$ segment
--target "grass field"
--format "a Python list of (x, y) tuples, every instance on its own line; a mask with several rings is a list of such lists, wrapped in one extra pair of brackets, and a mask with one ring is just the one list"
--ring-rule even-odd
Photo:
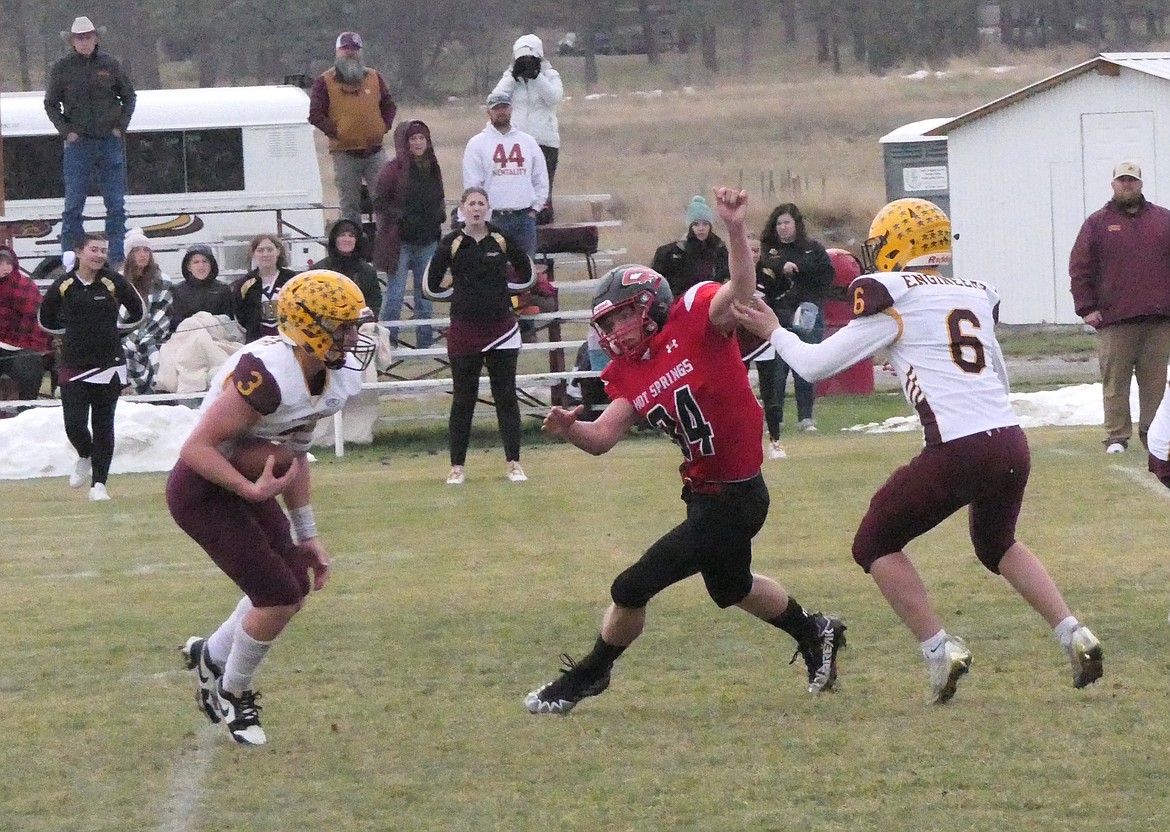
[(233, 607), (236, 591), (169, 519), (162, 497), (163, 475), (117, 476), (114, 502), (93, 505), (59, 479), (0, 483), (5, 545), (0, 570), (6, 636), (0, 643), (0, 703), (9, 717), (0, 764), (0, 829), (34, 832), (117, 830), (842, 830), (1163, 829), (1170, 815), (1168, 745), (1166, 500), (1138, 453), (1106, 458), (1093, 428), (1032, 430), (1033, 476), (1020, 530), (1106, 647), (1106, 677), (1090, 689), (1074, 692), (1062, 652), (1039, 618), (974, 560), (959, 516), (911, 547), (949, 628), (967, 638), (976, 662), (951, 706), (926, 706), (926, 678), (913, 641), (848, 554), (852, 534), (875, 487), (920, 446), (918, 435), (855, 436), (831, 428), (905, 411), (894, 397), (826, 400), (817, 413), (823, 432), (791, 438), (789, 460), (765, 463), (774, 506), (756, 547), (756, 568), (781, 580), (806, 606), (840, 613), (850, 625), (839, 693), (810, 698), (787, 637), (738, 611), (718, 612), (693, 580), (653, 601), (646, 635), (619, 662), (611, 689), (563, 718), (528, 716), (521, 697), (556, 674), (560, 651), (580, 656), (592, 643), (611, 577), (680, 517), (675, 449), (656, 437), (631, 439), (600, 460), (528, 436), (524, 458), (531, 480), (522, 487), (505, 482), (498, 447), (473, 449), (464, 488), (444, 487), (445, 457), (421, 446), (369, 448), (314, 466), (319, 523), (336, 561), (335, 577), (282, 637), (258, 678), (270, 746), (245, 750), (206, 724), (193, 703), (193, 677), (180, 669), (176, 649), (188, 635), (207, 632)]

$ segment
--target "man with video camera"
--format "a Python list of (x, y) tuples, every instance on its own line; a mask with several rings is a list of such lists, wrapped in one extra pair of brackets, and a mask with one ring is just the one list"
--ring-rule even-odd
[(559, 74), (544, 57), (542, 41), (535, 34), (526, 34), (519, 38), (513, 46), (513, 63), (503, 74), (491, 94), (503, 93), (510, 96), (512, 107), (512, 125), (535, 138), (545, 158), (548, 172), (549, 193), (548, 200), (537, 216), (537, 224), (544, 225), (553, 222), (552, 191), (559, 151), (560, 140), (556, 109), (563, 97), (563, 85)]

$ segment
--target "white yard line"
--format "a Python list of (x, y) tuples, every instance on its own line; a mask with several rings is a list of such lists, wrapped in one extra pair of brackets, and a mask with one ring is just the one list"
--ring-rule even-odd
[(74, 573), (53, 573), (21, 576), (21, 580), (62, 581), (96, 579), (116, 574), (129, 577), (147, 577), (160, 574), (181, 575), (222, 574), (218, 568), (213, 565), (199, 565), (185, 563), (181, 564), (141, 564), (116, 572), (112, 571), (86, 570)]
[(1110, 469), (1131, 480), (1140, 486), (1164, 499), (1170, 500), (1170, 491), (1150, 473), (1144, 470), (1138, 470), (1120, 465), (1111, 464)]
[(41, 516), (28, 515), (4, 517), (0, 519), (0, 523), (31, 522), (39, 524), (48, 524), (63, 521), (92, 520), (104, 520), (104, 518), (94, 514), (85, 514), (83, 515), (63, 515)]
[(214, 756), (215, 744), (223, 740), (221, 727), (205, 721), (195, 733), (195, 746), (182, 749), (173, 769), (166, 798), (161, 811), (157, 828), (161, 832), (186, 832), (195, 828), (200, 818), (199, 810), (204, 794), (204, 784)]

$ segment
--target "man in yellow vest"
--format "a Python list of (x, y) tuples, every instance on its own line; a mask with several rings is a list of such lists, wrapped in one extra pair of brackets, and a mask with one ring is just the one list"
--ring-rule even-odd
[(336, 58), (334, 66), (315, 80), (310, 97), (309, 122), (328, 137), (340, 207), (340, 216), (361, 223), (360, 191), (363, 180), (372, 193), (381, 169), (388, 161), (383, 148), (383, 137), (392, 127), (396, 107), (381, 73), (364, 65), (361, 52), (363, 44), (361, 36), (355, 32), (342, 32), (335, 43)]

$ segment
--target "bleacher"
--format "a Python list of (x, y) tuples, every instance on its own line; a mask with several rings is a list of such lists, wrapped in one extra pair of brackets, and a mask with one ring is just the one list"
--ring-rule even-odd
[[(531, 323), (537, 340), (525, 340), (520, 349), (520, 362), (516, 382), (521, 405), (539, 414), (553, 404), (564, 403), (567, 386), (571, 379), (597, 377), (597, 372), (571, 370), (577, 351), (585, 341), (593, 292), (599, 282), (598, 267), (612, 265), (624, 249), (598, 250), (599, 229), (621, 226), (620, 220), (603, 220), (605, 203), (611, 198), (606, 194), (556, 196), (558, 203), (587, 205), (592, 221), (539, 227), (536, 264), (547, 271), (558, 294), (558, 311), (519, 315), (520, 320)], [(431, 326), (440, 338), (450, 318), (437, 317), (428, 319), (408, 319), (383, 323), (399, 332), (399, 346), (393, 351), (391, 364), (382, 370), (377, 381), (365, 383), (363, 389), (377, 392), (380, 398), (449, 394), (452, 390), (446, 348), (441, 345), (415, 349), (408, 333), (422, 326)], [(159, 404), (177, 403), (194, 404), (205, 396), (201, 393), (160, 393), (122, 396), (122, 400)], [(0, 410), (10, 411), (18, 408), (59, 406), (59, 399), (40, 399), (31, 401), (0, 401)], [(344, 454), (341, 413), (335, 417), (334, 445), (338, 455)], [(490, 389), (486, 373), (480, 380), (481, 390)], [(570, 241), (563, 251), (558, 246), (559, 241)], [(446, 418), (446, 408), (432, 417)], [(487, 405), (491, 399), (480, 398)]]

